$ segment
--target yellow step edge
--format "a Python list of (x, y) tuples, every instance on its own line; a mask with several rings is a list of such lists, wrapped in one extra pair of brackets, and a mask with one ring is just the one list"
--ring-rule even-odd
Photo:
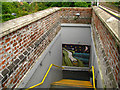
[(87, 82), (79, 81), (57, 81), (60, 82), (70, 82), (81, 83), (90, 83), (90, 80), (89, 82), (85, 81)]
[(70, 84), (81, 85), (89, 86), (87, 85), (92, 86), (92, 84), (80, 83), (76, 83), (72, 82), (66, 83), (65, 82), (59, 83), (55, 82), (57, 83), (51, 83), (54, 84), (68, 84), (66, 85)]
[(74, 83), (78, 83), (81, 84), (79, 83), (86, 84), (91, 84), (91, 82), (89, 81), (79, 81), (75, 80), (77, 81), (73, 80), (68, 80), (70, 81), (66, 80), (61, 80), (53, 83), (72, 83), (70, 82)]
[(65, 84), (57, 83), (55, 84), (51, 84), (54, 85), (72, 85), (77, 86), (75, 85), (82, 86), (91, 86), (93, 85), (89, 85), (81, 84), (76, 84), (70, 83), (72, 84), (63, 83)]
[(79, 83), (73, 82), (53, 82), (56, 83), (71, 83), (82, 84), (86, 84), (91, 85), (91, 83), (87, 83), (77, 82)]
[(63, 85), (57, 84), (52, 84), (55, 85), (63, 86), (67, 86), (70, 87), (68, 86), (73, 87), (86, 87), (93, 88), (93, 86), (89, 86), (79, 85), (73, 85), (61, 84)]
[(63, 79), (59, 81), (56, 82), (67, 81), (65, 82), (69, 81), (69, 82), (71, 81), (74, 82), (72, 81), (77, 82), (89, 82), (91, 81), (87, 81), (75, 80), (67, 79)]
[(77, 80), (67, 79), (63, 79), (61, 80), (53, 83), (50, 85), (54, 85), (63, 86), (74, 87), (87, 88), (93, 88), (93, 86), (90, 81), (85, 81)]
[[(75, 86), (74, 85), (70, 85), (70, 87), (77, 87), (84, 88), (93, 88), (93, 86), (79, 86), (75, 85)], [(68, 86), (69, 87), (68, 85), (60, 85), (54, 84), (57, 86)]]

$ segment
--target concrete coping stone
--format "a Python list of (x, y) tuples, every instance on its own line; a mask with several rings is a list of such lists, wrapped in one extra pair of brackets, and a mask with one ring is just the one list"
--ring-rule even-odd
[(0, 37), (4, 36), (8, 34), (21, 28), (22, 27), (26, 26), (27, 25), (40, 19), (47, 16), (48, 15), (53, 13), (61, 9), (57, 7), (53, 7), (53, 8), (46, 9), (32, 14), (27, 15), (14, 19), (7, 21), (3, 23), (0, 23)]
[(120, 21), (114, 17), (103, 10), (96, 6), (94, 6), (93, 9), (94, 10), (96, 14), (103, 23), (107, 28), (110, 32), (111, 34), (112, 32), (112, 36), (113, 35), (118, 39), (116, 40), (120, 41), (120, 33), (119, 28), (120, 26), (119, 25)]

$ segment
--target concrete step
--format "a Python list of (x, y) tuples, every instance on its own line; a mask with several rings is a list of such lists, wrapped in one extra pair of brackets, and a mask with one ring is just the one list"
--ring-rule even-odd
[(62, 80), (55, 82), (51, 84), (51, 88), (92, 88), (93, 90), (93, 87), (91, 83), (89, 82), (91, 81), (82, 81), (78, 80), (66, 79), (62, 79)]

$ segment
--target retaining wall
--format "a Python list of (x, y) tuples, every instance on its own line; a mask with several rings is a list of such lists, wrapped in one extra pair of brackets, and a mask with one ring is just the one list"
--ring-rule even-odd
[(30, 15), (28, 15), (8, 21), (4, 23), (2, 23), (2, 25), (0, 33), (0, 73), (0, 88), (4, 87), (5, 88), (14, 88), (23, 78), (29, 70), (33, 67), (36, 60), (46, 48), (54, 38), (56, 36), (60, 29), (60, 17), (59, 8), (50, 8), (52, 9), (47, 9), (43, 11), (38, 12)]
[(118, 74), (120, 71), (120, 60), (119, 58), (120, 54), (119, 49), (120, 51), (120, 40), (119, 33), (120, 35), (118, 28), (119, 30), (119, 20), (118, 20), (106, 12), (95, 6), (94, 8), (93, 6), (92, 19), (92, 24), (93, 40), (95, 44), (96, 52), (98, 59), (98, 61), (96, 61), (100, 64), (98, 64), (99, 68), (102, 78), (104, 86), (104, 87), (109, 88), (113, 88), (114, 86), (114, 88), (118, 87), (118, 81), (120, 81), (119, 75)]

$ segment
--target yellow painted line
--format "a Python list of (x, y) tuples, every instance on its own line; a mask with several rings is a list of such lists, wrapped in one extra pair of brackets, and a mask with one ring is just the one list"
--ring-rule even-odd
[(44, 77), (41, 82), (28, 88), (24, 90), (28, 90), (36, 87), (44, 83), (45, 80), (47, 76), (50, 71), (50, 70), (52, 67), (53, 66), (64, 69), (64, 67), (61, 67), (54, 64), (51, 64), (48, 69)]
[(99, 6), (99, 7), (107, 11), (115, 16), (120, 18), (119, 14), (113, 12), (107, 9), (100, 5)]

